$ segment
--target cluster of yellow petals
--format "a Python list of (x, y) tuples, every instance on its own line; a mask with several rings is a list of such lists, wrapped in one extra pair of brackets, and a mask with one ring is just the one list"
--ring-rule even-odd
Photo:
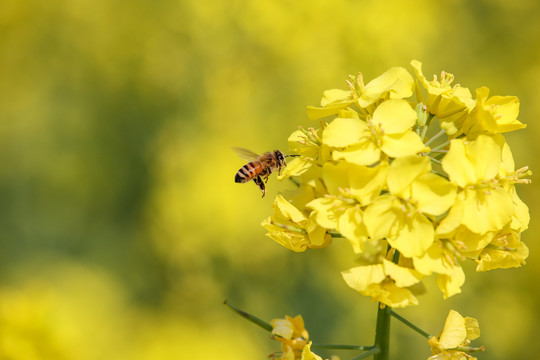
[(319, 128), (299, 129), (289, 136), (290, 153), (299, 155), (290, 162), (279, 178), (291, 178), (298, 186), (296, 190), (276, 197), (274, 204), (274, 214), (262, 222), (268, 236), (291, 250), (299, 252), (328, 246), (334, 238), (347, 238), (358, 257), (358, 266), (343, 272), (343, 278), (351, 288), (391, 307), (403, 307), (419, 303), (415, 296), (423, 291), (422, 278), (433, 274), (445, 298), (460, 292), (466, 277), (460, 264), (465, 258), (477, 262), (477, 271), (522, 266), (529, 252), (519, 235), (528, 228), (529, 216), (528, 208), (518, 196), (514, 185), (529, 182), (525, 177), (531, 174), (527, 168), (515, 169), (513, 157), (502, 133), (526, 127), (518, 120), (519, 100), (511, 96), (489, 96), (489, 90), (483, 86), (477, 90), (475, 99), (467, 88), (452, 84), (454, 76), (444, 72), (429, 82), (423, 74), (420, 61), (412, 61), (416, 81), (405, 68), (394, 67), (365, 85), (361, 75), (347, 79), (349, 90), (335, 89), (324, 91), (320, 107), (308, 107), (308, 118), (321, 120)]
[(475, 360), (476, 358), (464, 351), (463, 347), (468, 346), (470, 342), (480, 336), (480, 332), (478, 323), (476, 319), (468, 317), (462, 317), (458, 312), (451, 310), (447, 318), (442, 332), (438, 337), (432, 336), (428, 342), (432, 350), (432, 356), (427, 360)]
[(305, 328), (303, 319), (300, 314), (293, 318), (293, 317), (287, 315), (282, 319), (275, 319), (270, 322), (273, 328), (271, 334), (273, 339), (280, 341), (282, 344), (282, 351), (279, 357), (277, 356), (271, 356), (275, 359), (286, 360), (293, 360), (297, 359), (304, 360), (322, 360), (321, 357), (311, 352), (311, 343), (309, 340), (309, 334)]

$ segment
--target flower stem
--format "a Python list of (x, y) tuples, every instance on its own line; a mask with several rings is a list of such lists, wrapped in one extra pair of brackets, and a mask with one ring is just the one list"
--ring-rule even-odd
[(431, 138), (425, 143), (425, 146), (429, 146), (429, 145), (440, 137), (445, 134), (445, 129), (441, 130)]
[(398, 314), (390, 308), (389, 307), (388, 311), (390, 315), (391, 315), (412, 329), (421, 335), (427, 338), (427, 339), (431, 338), (431, 335), (421, 329), (400, 315)]
[(271, 324), (267, 323), (261, 319), (255, 316), (241, 310), (232, 306), (226, 299), (224, 302), (225, 306), (226, 305), (233, 311), (244, 318), (267, 331), (271, 332), (273, 328)]
[(311, 348), (314, 349), (314, 348), (325, 349), (347, 350), (371, 350), (376, 346), (372, 345), (367, 346), (359, 345), (352, 345), (332, 344), (312, 344)]
[(359, 360), (367, 358), (373, 355), (378, 356), (375, 354), (379, 354), (380, 353), (380, 349), (377, 347), (373, 347), (371, 350), (367, 351), (367, 352), (355, 357), (352, 359), (350, 360)]
[(379, 303), (377, 318), (375, 340), (375, 347), (380, 350), (378, 353), (374, 353), (374, 360), (388, 360), (389, 358), (390, 322), (391, 317), (389, 312), (390, 308), (385, 305), (386, 304)]

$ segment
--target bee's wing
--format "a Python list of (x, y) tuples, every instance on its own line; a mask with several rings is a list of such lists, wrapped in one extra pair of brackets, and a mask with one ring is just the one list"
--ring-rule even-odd
[(232, 147), (232, 150), (241, 158), (247, 161), (251, 161), (256, 160), (259, 156), (259, 155), (251, 151), (244, 148), (234, 147)]

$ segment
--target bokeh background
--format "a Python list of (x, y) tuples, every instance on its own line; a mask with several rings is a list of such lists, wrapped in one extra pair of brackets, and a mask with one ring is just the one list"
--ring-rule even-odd
[[(520, 120), (529, 126), (508, 136), (518, 167), (529, 165), (535, 173), (540, 171), (539, 155), (540, 5), (536, 0), (409, 0), (222, 1), (218, 0), (177, 1), (3, 0), (0, 4), (0, 360), (73, 359), (262, 359), (280, 347), (265, 332), (240, 318), (221, 304), (225, 300), (266, 320), (302, 313), (313, 341), (325, 343), (372, 344), (376, 305), (347, 287), (338, 272), (353, 266), (349, 245), (338, 241), (325, 250), (295, 254), (266, 238), (259, 222), (270, 214), (274, 195), (290, 186), (271, 178), (267, 197), (262, 200), (255, 184), (234, 184), (233, 175), (244, 164), (229, 148), (238, 145), (258, 152), (287, 148), (287, 136), (300, 125), (309, 125), (304, 107), (318, 104), (323, 89), (344, 88), (346, 75), (362, 72), (368, 81), (393, 66), (409, 67), (410, 59), (422, 60), (427, 76), (444, 70), (456, 74), (456, 81), (472, 90), (486, 84), (493, 94), (518, 96), (521, 101)], [(534, 175), (533, 184), (517, 189), (530, 208), (532, 220), (524, 239), (531, 251), (525, 268), (476, 273), (473, 264), (466, 266), (467, 279), (463, 293), (445, 301), (431, 280), (427, 282), (428, 293), (420, 298), (420, 305), (400, 312), (430, 333), (439, 333), (450, 308), (478, 319), (483, 333), (478, 342), (489, 349), (479, 359), (532, 359), (539, 353), (540, 247), (537, 240), (539, 195)], [(392, 358), (425, 359), (431, 354), (424, 339), (394, 320), (392, 327)], [(334, 352), (347, 360), (358, 353)]]

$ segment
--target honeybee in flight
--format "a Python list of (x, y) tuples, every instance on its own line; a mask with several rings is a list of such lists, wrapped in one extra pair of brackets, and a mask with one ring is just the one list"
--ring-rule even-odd
[(266, 191), (265, 184), (268, 180), (269, 175), (274, 171), (277, 171), (279, 176), (282, 167), (286, 166), (285, 157), (299, 156), (297, 155), (285, 155), (280, 151), (278, 150), (267, 152), (261, 155), (256, 154), (246, 149), (234, 147), (233, 150), (242, 158), (249, 161), (246, 165), (239, 169), (235, 176), (235, 183), (244, 183), (253, 180), (258, 186), (262, 192), (262, 197), (264, 197)]

